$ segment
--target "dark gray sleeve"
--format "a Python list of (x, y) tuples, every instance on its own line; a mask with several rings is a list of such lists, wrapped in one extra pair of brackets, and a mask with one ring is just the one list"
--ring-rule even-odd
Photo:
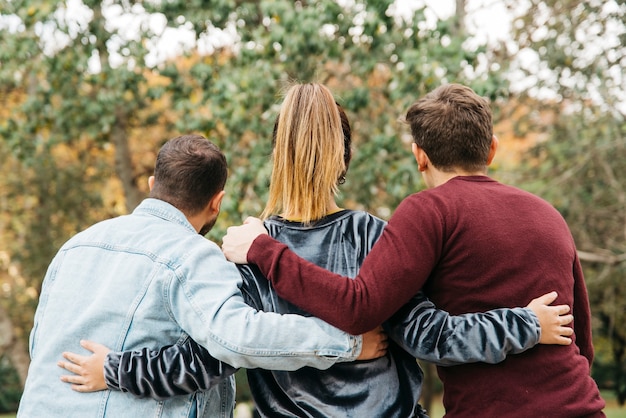
[(495, 364), (504, 360), (508, 354), (517, 354), (534, 347), (540, 340), (540, 326), (537, 318), (531, 310), (526, 308), (497, 309), (482, 313), (476, 313), (453, 316), (444, 311), (438, 309), (420, 292), (396, 313), (384, 325), (388, 335), (406, 351), (418, 359), (445, 366), (476, 362), (482, 362)]
[(233, 374), (237, 369), (213, 358), (205, 348), (199, 345), (192, 339), (188, 338), (184, 343), (163, 347), (158, 350), (151, 350), (146, 348), (136, 351), (112, 352), (108, 354), (105, 360), (104, 373), (107, 386), (111, 389), (129, 393), (141, 398), (150, 398), (161, 400), (178, 395), (190, 394), (196, 391), (209, 389), (221, 380)]

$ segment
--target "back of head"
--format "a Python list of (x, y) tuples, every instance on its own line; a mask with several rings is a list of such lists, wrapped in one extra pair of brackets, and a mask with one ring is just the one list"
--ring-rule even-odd
[(281, 212), (291, 215), (297, 214), (303, 222), (310, 222), (325, 216), (328, 204), (336, 193), (339, 178), (346, 172), (350, 157), (350, 143), (351, 139), (350, 126), (345, 113), (335, 101), (329, 89), (318, 83), (295, 84), (288, 90), (281, 107), (274, 129), (273, 167), (268, 202), (263, 213), (264, 217)]
[(406, 121), (410, 124), (411, 132), (414, 142), (425, 151), (434, 166), (443, 171), (452, 171), (457, 167), (469, 172), (485, 170), (489, 154), (493, 133), (492, 116), (488, 101), (478, 95), (468, 87), (456, 84), (449, 84), (439, 87), (412, 105), (407, 112)]
[(214, 195), (223, 190), (227, 177), (227, 165), (225, 157), (218, 147), (202, 136), (198, 135), (183, 135), (170, 140), (161, 148), (157, 157), (154, 174), (155, 178), (154, 185), (149, 196), (168, 202), (186, 214), (192, 216), (203, 210)]

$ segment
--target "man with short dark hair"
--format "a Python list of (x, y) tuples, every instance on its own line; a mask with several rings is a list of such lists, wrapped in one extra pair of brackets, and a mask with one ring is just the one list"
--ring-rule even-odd
[(540, 345), (520, 355), (509, 356), (504, 362), (493, 365), (482, 363), (437, 368), (444, 385), (444, 403), (447, 417), (563, 417), (603, 417), (604, 402), (590, 374), (593, 352), (589, 303), (581, 267), (570, 231), (562, 217), (550, 204), (529, 193), (500, 183), (485, 175), (499, 143), (492, 130), (492, 117), (488, 102), (465, 86), (453, 84), (440, 87), (412, 105), (406, 115), (414, 140), (412, 150), (423, 178), (429, 189), (409, 196), (397, 208), (379, 240), (366, 258), (355, 280), (333, 274), (299, 258), (283, 244), (269, 237), (260, 221), (249, 218), (246, 225), (229, 228), (222, 248), (231, 261), (257, 264), (279, 295), (316, 316), (349, 332), (357, 332), (385, 321), (422, 288), (435, 305), (453, 315), (471, 312), (482, 312), (499, 307), (519, 306), (532, 295), (555, 290), (559, 296), (556, 302), (570, 305), (574, 318), (575, 342), (567, 347)]
[[(383, 336), (373, 339), (366, 351), (364, 339), (346, 334), (315, 318), (259, 312), (245, 304), (240, 291), (242, 279), (236, 267), (226, 261), (218, 246), (201, 236), (212, 227), (219, 213), (227, 174), (226, 159), (219, 149), (205, 138), (197, 135), (187, 135), (170, 140), (162, 147), (157, 158), (154, 176), (149, 179), (151, 194), (130, 214), (101, 222), (74, 236), (57, 253), (46, 274), (30, 338), (31, 365), (18, 413), (19, 417), (68, 417), (72, 416), (113, 417), (222, 417), (231, 416), (234, 408), (234, 367), (260, 367), (273, 369), (292, 370), (307, 366), (325, 369), (338, 362), (373, 358), (384, 354), (386, 343)], [(140, 399), (118, 392), (78, 393), (59, 381), (62, 371), (57, 365), (64, 350), (78, 350), (79, 339), (89, 339), (105, 343), (117, 350), (185, 343), (190, 337), (207, 348), (214, 357), (229, 364), (213, 360), (208, 368), (216, 383), (210, 390), (164, 400)]]

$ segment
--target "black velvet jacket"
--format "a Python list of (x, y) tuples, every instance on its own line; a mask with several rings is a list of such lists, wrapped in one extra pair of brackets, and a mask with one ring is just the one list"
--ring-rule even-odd
[[(485, 314), (470, 314), (453, 317), (442, 311), (438, 311), (421, 293), (383, 325), (393, 340), (386, 356), (376, 360), (339, 363), (326, 370), (306, 368), (291, 372), (251, 369), (246, 373), (259, 415), (270, 417), (427, 417), (418, 402), (421, 390), (422, 374), (415, 357), (443, 365), (480, 361), (495, 363), (503, 360), (507, 353), (518, 353), (535, 345), (540, 337), (537, 318), (527, 308), (493, 310)], [(157, 399), (206, 389), (223, 377), (233, 373), (233, 368), (213, 359), (205, 349), (189, 339), (179, 344), (156, 351), (144, 350), (134, 352), (110, 353), (105, 364), (105, 377), (110, 388)], [(264, 223), (270, 235), (290, 246), (296, 253), (314, 263), (346, 276), (354, 277), (365, 257), (385, 227), (384, 221), (363, 212), (345, 210), (326, 217), (311, 226), (274, 217)], [(259, 310), (286, 313), (309, 314), (277, 296), (270, 284), (253, 265), (239, 266), (243, 279), (242, 291), (247, 303)]]

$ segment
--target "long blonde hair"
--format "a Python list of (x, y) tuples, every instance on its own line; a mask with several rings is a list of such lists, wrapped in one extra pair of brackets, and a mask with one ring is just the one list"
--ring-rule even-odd
[(326, 215), (328, 206), (338, 191), (338, 180), (345, 173), (349, 159), (349, 148), (347, 155), (345, 146), (339, 107), (328, 88), (318, 83), (294, 84), (287, 92), (282, 104), (274, 129), (273, 166), (268, 200), (262, 215), (265, 218), (273, 214), (283, 213), (288, 216), (297, 216), (301, 222), (309, 223)]

